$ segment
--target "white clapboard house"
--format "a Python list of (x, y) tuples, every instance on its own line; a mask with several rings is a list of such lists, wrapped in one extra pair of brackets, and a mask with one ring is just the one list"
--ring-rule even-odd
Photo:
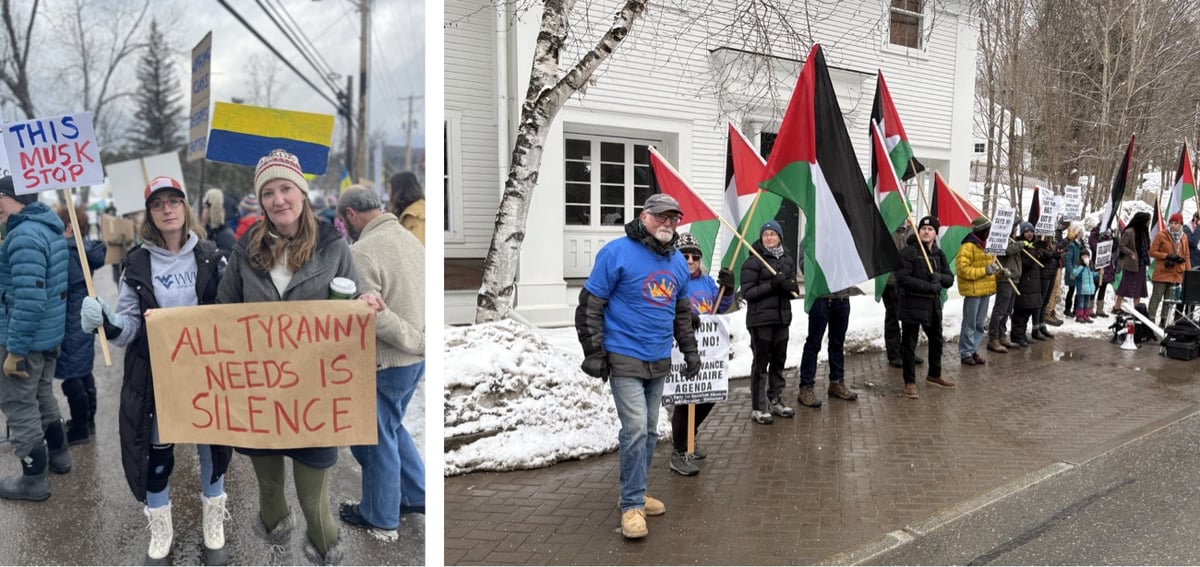
[[(713, 3), (680, 1), (655, 3), (582, 94), (572, 98), (553, 123), (530, 210), (519, 267), (516, 307), (519, 315), (538, 325), (570, 324), (580, 287), (589, 273), (595, 253), (606, 242), (623, 234), (622, 223), (636, 216), (648, 191), (646, 145), (658, 148), (713, 207), (719, 210), (725, 181), (726, 122), (733, 121), (758, 146), (773, 139), (807, 50), (798, 46), (785, 58), (776, 45), (770, 58), (720, 32), (729, 16), (702, 12)], [(972, 119), (978, 27), (967, 1), (851, 0), (814, 3), (815, 17), (791, 27), (811, 30), (813, 40), (822, 45), (860, 163), (867, 169), (868, 126), (878, 69), (882, 70), (917, 157), (930, 170), (939, 170), (951, 186), (966, 191), (973, 150)], [(507, 170), (515, 125), (526, 90), (541, 8), (522, 14), (500, 12), (485, 0), (445, 0), (445, 307), (447, 324), (472, 322), (477, 291)], [(592, 29), (572, 29), (593, 43), (619, 3), (609, 0), (579, 0), (576, 10), (591, 13)], [(760, 81), (745, 78), (746, 69), (761, 69), (767, 64), (784, 77), (774, 88), (774, 96), (765, 93)], [(788, 238), (795, 239), (797, 223), (794, 208), (779, 213)]]

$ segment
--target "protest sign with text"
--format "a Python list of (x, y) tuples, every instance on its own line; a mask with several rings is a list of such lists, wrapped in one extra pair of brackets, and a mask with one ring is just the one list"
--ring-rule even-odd
[(1106, 240), (1108, 241), (1098, 242), (1096, 246), (1096, 256), (1093, 264), (1097, 269), (1107, 267), (1110, 265), (1112, 256), (1113, 240)]
[(95, 138), (91, 114), (87, 112), (78, 113), (5, 124), (3, 130), (3, 140), (9, 166), (12, 170), (15, 193), (20, 195), (36, 193), (41, 191), (104, 183), (104, 173), (100, 158), (100, 148)]
[(1058, 219), (1058, 199), (1046, 190), (1039, 191), (1040, 213), (1037, 224), (1035, 226), (1035, 234), (1039, 236), (1050, 236), (1054, 234)]
[(269, 449), (376, 444), (377, 438), (375, 372), (376, 368), (374, 311), (364, 302), (328, 300), (255, 303), (168, 308), (147, 311), (145, 318), (151, 356), (159, 434), (164, 443), (202, 443)]
[(688, 378), (684, 376), (685, 365), (684, 358), (677, 344), (673, 346), (671, 373), (664, 383), (662, 400), (663, 406), (707, 403), (725, 400), (728, 396), (729, 360), (729, 347), (728, 316), (720, 315), (701, 315), (701, 326), (695, 333), (701, 358), (701, 371), (695, 378)]
[(160, 176), (168, 176), (180, 181), (186, 194), (187, 187), (177, 151), (110, 164), (107, 167), (112, 200), (118, 216), (145, 210), (144, 190), (151, 179)]
[(191, 54), (192, 58), (191, 97), (187, 157), (188, 162), (203, 158), (206, 152), (209, 123), (209, 111), (211, 84), (212, 34), (210, 30), (192, 50)]
[(992, 218), (992, 224), (985, 248), (985, 253), (996, 255), (1000, 255), (1004, 254), (1007, 248), (1009, 235), (1011, 234), (1015, 218), (1015, 210), (1008, 206), (998, 204)]
[(1082, 201), (1082, 187), (1069, 185), (1064, 187), (1063, 204), (1063, 218), (1069, 220), (1079, 220), (1081, 217), (1083, 204)]

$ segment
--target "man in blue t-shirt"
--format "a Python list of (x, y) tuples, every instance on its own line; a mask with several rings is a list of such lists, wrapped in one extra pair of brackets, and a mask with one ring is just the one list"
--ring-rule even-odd
[(644, 516), (665, 514), (665, 504), (646, 495), (647, 477), (657, 439), (657, 424), (664, 381), (670, 371), (672, 340), (677, 341), (686, 361), (686, 372), (689, 377), (699, 374), (700, 358), (693, 328), (689, 295), (689, 270), (683, 256), (675, 250), (676, 229), (683, 215), (677, 200), (663, 193), (649, 196), (639, 217), (625, 225), (626, 236), (610, 241), (598, 253), (591, 273), (581, 292), (576, 313), (576, 327), (585, 357), (581, 367), (588, 375), (610, 380), (610, 384), (621, 425), (619, 437), (621, 533), (627, 538), (641, 538), (648, 534)]

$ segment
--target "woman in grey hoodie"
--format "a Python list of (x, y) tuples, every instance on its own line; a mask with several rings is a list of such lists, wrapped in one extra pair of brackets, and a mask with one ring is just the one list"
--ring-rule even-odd
[[(260, 160), (255, 173), (254, 184), (264, 219), (245, 233), (234, 248), (228, 270), (218, 290), (218, 303), (238, 303), (329, 299), (331, 281), (338, 276), (358, 282), (349, 247), (332, 224), (318, 222), (308, 199), (308, 186), (297, 157), (283, 150), (274, 150)], [(331, 467), (337, 462), (337, 447), (311, 447), (307, 448), (275, 450), (238, 448), (237, 452), (250, 456), (258, 480), (261, 529), (272, 546), (286, 543), (293, 520), (284, 495), (286, 457), (292, 458), (294, 483), (307, 526), (308, 545), (304, 548), (310, 560), (318, 564), (337, 564), (343, 555), (337, 546), (339, 530), (330, 510), (328, 491)], [(377, 296), (365, 294), (362, 298), (379, 310), (384, 306)], [(271, 562), (289, 563), (290, 559), (274, 557)]]

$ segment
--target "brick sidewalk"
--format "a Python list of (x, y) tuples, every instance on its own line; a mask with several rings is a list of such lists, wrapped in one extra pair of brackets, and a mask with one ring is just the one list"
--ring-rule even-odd
[[(696, 477), (680, 477), (667, 469), (670, 441), (660, 441), (649, 479), (649, 493), (665, 501), (668, 514), (648, 519), (650, 536), (629, 542), (619, 534), (617, 453), (530, 471), (470, 474), (446, 479), (445, 562), (454, 564), (812, 564), (865, 543), (1040, 468), (1060, 461), (1075, 462), (1113, 446), (1143, 428), (1195, 407), (1200, 394), (1196, 379), (1200, 361), (1181, 362), (1157, 356), (1157, 345), (1126, 352), (1102, 339), (1059, 336), (1053, 341), (1005, 355), (984, 352), (986, 367), (961, 367), (955, 342), (946, 344), (944, 375), (960, 382), (955, 390), (942, 390), (919, 381), (920, 400), (902, 398), (900, 370), (888, 367), (881, 352), (847, 356), (846, 381), (860, 396), (856, 403), (830, 399), (817, 411), (795, 404), (797, 377), (790, 371), (785, 395), (797, 409), (796, 419), (777, 418), (773, 426), (756, 425), (749, 420), (748, 381), (731, 382), (731, 400), (718, 405), (704, 424), (698, 440), (709, 454)], [(827, 367), (818, 369), (817, 391), (824, 397)]]

